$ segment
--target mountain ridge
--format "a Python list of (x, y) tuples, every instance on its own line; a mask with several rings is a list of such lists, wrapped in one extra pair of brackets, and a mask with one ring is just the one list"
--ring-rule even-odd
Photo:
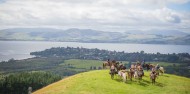
[(132, 43), (158, 44), (179, 44), (190, 45), (190, 42), (188, 41), (190, 38), (190, 34), (182, 32), (176, 30), (164, 31), (158, 31), (154, 30), (150, 31), (136, 31), (116, 32), (108, 32), (90, 29), (84, 29), (72, 28), (64, 30), (60, 29), (50, 28), (13, 28), (11, 29), (6, 29), (0, 30), (0, 40), (16, 40), (35, 41), (53, 41), (72, 42), (84, 42), (101, 43), (99, 42), (106, 43)]

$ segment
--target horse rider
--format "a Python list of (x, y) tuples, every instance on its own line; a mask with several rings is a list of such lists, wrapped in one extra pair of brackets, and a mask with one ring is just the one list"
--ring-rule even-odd
[(107, 62), (110, 62), (110, 59), (107, 59)]
[(115, 67), (113, 63), (110, 68), (110, 75), (111, 73), (111, 72), (115, 72)]
[(110, 59), (108, 59), (107, 62), (109, 66), (111, 66), (110, 63)]
[(156, 71), (151, 71), (150, 76), (150, 80), (151, 78), (152, 73), (154, 76), (156, 73)]
[(122, 70), (126, 70), (126, 67), (122, 64), (121, 70), (122, 68)]
[(141, 63), (141, 65), (143, 68), (145, 64), (145, 60), (144, 59)]
[(142, 66), (138, 66), (137, 71), (142, 71), (143, 77), (144, 75), (143, 67)]

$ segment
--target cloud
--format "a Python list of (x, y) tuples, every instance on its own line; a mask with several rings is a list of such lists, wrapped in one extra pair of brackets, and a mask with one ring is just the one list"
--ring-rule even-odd
[(137, 29), (146, 30), (154, 28), (161, 29), (182, 29), (187, 31), (189, 30), (190, 18), (190, 13), (183, 12), (177, 11), (167, 8), (167, 4), (175, 3), (178, 4), (183, 4), (189, 2), (189, 0), (7, 0), (6, 2), (0, 3), (0, 27), (29, 27), (47, 27), (66, 28), (70, 28), (74, 27), (81, 28), (88, 28), (100, 30), (111, 31), (124, 31), (132, 29)]

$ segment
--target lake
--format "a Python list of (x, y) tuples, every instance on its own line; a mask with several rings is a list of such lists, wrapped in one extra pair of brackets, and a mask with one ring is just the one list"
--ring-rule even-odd
[(156, 53), (158, 52), (166, 54), (169, 53), (190, 53), (190, 45), (171, 45), (153, 44), (132, 44), (114, 43), (88, 43), (70, 42), (62, 42), (36, 41), (0, 41), (0, 61), (6, 61), (12, 58), (16, 59), (17, 60), (29, 58), (34, 57), (30, 55), (30, 52), (44, 50), (53, 47), (67, 47), (67, 46), (71, 47), (75, 47), (92, 48), (104, 49), (106, 50), (117, 51), (134, 52), (138, 52), (143, 51), (146, 53)]

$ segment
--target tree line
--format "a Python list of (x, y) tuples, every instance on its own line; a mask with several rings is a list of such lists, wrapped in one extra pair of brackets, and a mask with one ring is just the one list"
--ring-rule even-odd
[(164, 62), (181, 63), (187, 63), (190, 61), (190, 57), (189, 53), (181, 53), (175, 54), (177, 53), (169, 54), (162, 54), (158, 52), (156, 54), (154, 53), (145, 53), (144, 51), (138, 52), (134, 52), (130, 53), (122, 51), (121, 52), (117, 51), (99, 50), (101, 49), (93, 48), (95, 49), (82, 48), (76, 47), (78, 48), (70, 47), (56, 47), (58, 48), (52, 47), (54, 48), (47, 49), (43, 51), (31, 52), (30, 55), (34, 55), (38, 57), (63, 57), (67, 59), (86, 59), (103, 60), (107, 60), (108, 58), (113, 59), (120, 61), (129, 61), (134, 62), (138, 60), (139, 61), (144, 61), (142, 60), (151, 61), (159, 61)]

